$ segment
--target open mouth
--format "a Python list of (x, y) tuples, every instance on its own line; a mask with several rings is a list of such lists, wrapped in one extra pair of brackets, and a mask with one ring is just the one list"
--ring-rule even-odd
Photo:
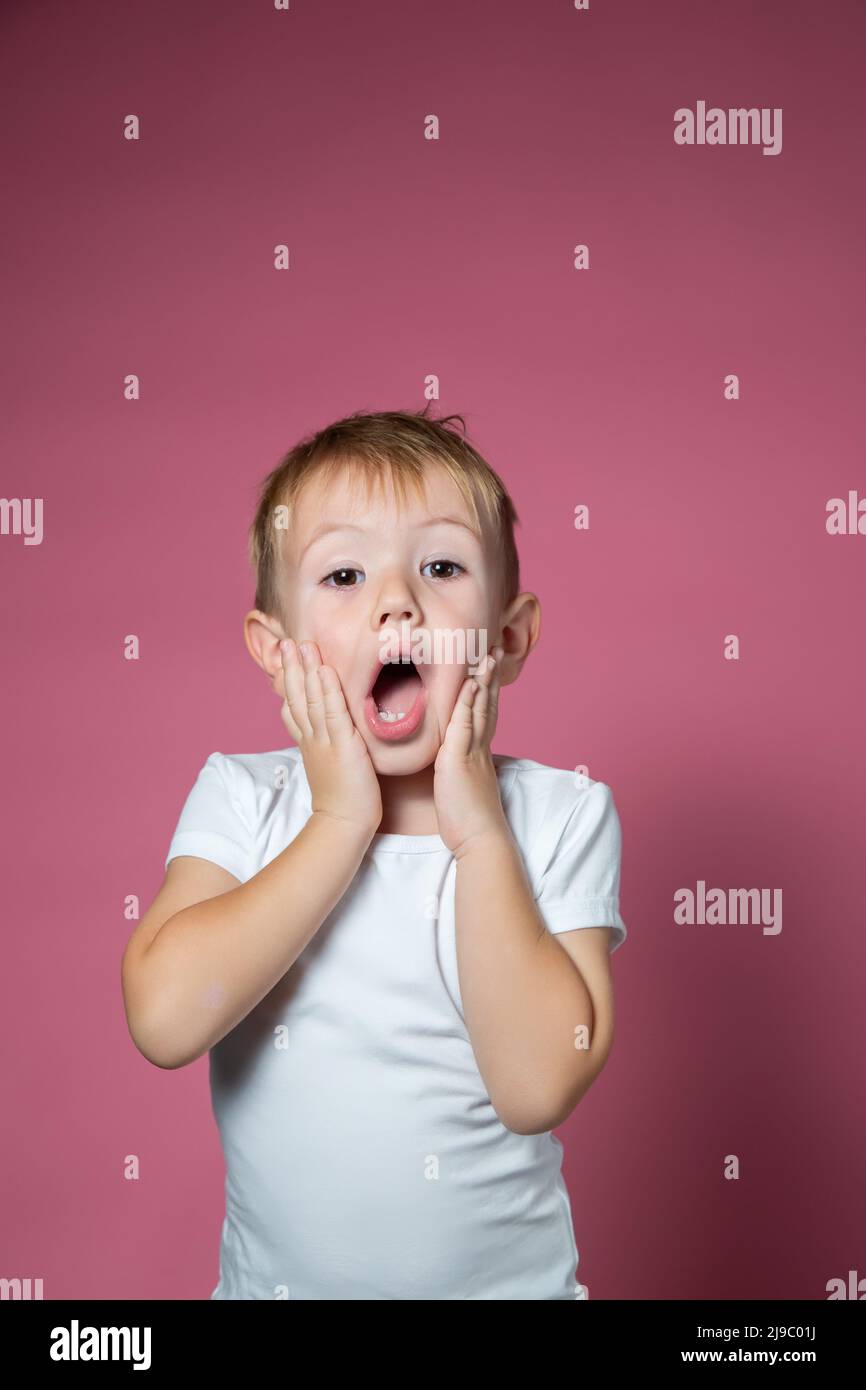
[(394, 722), (405, 717), (411, 710), (419, 693), (419, 688), (423, 683), (418, 669), (412, 660), (398, 663), (390, 662), (382, 665), (370, 692), (378, 714), (386, 722)]
[(403, 738), (415, 732), (423, 721), (427, 699), (427, 690), (419, 668), (408, 658), (376, 665), (370, 689), (364, 703), (365, 715), (369, 726), (378, 738), (389, 741)]

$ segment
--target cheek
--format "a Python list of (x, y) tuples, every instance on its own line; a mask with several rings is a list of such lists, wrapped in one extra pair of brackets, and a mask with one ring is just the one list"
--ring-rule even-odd
[(336, 613), (324, 603), (312, 601), (302, 616), (305, 637), (317, 644), (323, 663), (335, 670), (344, 686), (353, 673), (355, 659), (354, 654), (357, 648), (357, 625), (346, 614)]
[(315, 588), (304, 597), (300, 620), (309, 639), (317, 642), (320, 647), (335, 650), (339, 649), (342, 639), (341, 634), (347, 620), (334, 605), (328, 603), (327, 596), (320, 590)]
[[(490, 641), (490, 605), (486, 595), (474, 586), (471, 591), (467, 588), (454, 598), (448, 609), (447, 617), (443, 618), (443, 625), (474, 634), (476, 649), (480, 648), (485, 633)], [(467, 642), (467, 650), (471, 651), (471, 646)]]

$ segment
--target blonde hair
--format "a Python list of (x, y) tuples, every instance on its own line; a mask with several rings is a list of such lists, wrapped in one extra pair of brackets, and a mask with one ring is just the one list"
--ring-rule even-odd
[[(279, 586), (280, 531), (275, 524), (276, 508), (285, 508), (289, 518), (302, 486), (315, 474), (322, 472), (326, 482), (339, 468), (358, 466), (369, 490), (373, 482), (381, 483), (387, 471), (404, 505), (409, 483), (422, 493), (426, 465), (440, 463), (458, 486), (480, 533), (485, 525), (495, 540), (500, 559), (500, 595), (503, 607), (511, 602), (520, 590), (519, 560), (513, 529), (520, 522), (511, 498), (500, 478), (467, 440), (465, 420), (460, 414), (434, 419), (426, 414), (430, 402), (421, 413), (398, 411), (354, 414), (307, 436), (294, 446), (265, 479), (249, 534), (249, 556), (256, 580), (254, 606), (260, 611), (284, 621)], [(463, 436), (447, 427), (452, 420), (461, 422)]]

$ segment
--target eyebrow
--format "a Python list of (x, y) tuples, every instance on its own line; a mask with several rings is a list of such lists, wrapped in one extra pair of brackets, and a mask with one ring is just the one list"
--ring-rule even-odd
[[(337, 531), (349, 531), (363, 533), (369, 532), (370, 528), (348, 523), (324, 523), (315, 530), (302, 551), (303, 556), (313, 543), (325, 535)], [(468, 531), (474, 538), (480, 542), (481, 538), (476, 530), (466, 522), (457, 517), (449, 516), (439, 516), (413, 525), (411, 529), (416, 530), (442, 524), (448, 524), (462, 527)]]

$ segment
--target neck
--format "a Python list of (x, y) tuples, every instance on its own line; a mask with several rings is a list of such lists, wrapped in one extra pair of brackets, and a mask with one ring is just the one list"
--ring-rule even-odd
[(431, 765), (415, 773), (402, 776), (378, 775), (384, 812), (377, 832), (386, 834), (425, 835), (438, 833), (438, 824), (433, 795), (434, 765)]

